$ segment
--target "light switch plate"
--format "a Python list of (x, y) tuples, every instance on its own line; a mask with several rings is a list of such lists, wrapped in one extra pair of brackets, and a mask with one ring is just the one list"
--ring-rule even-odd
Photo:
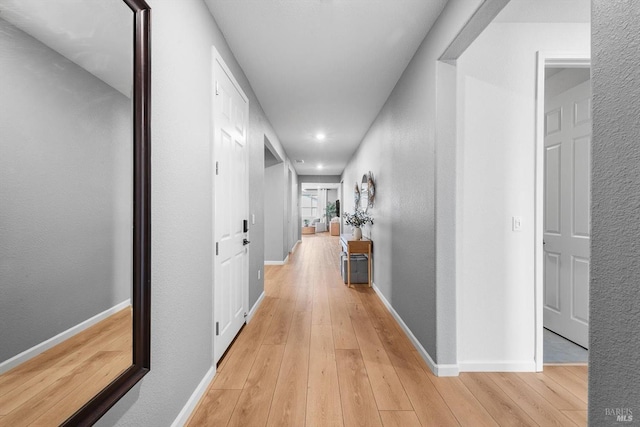
[(516, 216), (512, 217), (512, 231), (516, 232), (518, 231), (522, 231), (523, 221), (521, 216)]
[(255, 214), (252, 214), (251, 219), (252, 217), (251, 223), (252, 221), (252, 225), (255, 225)]

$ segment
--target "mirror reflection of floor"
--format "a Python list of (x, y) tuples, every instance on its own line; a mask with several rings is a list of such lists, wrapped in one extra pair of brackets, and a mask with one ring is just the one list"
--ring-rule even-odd
[(582, 363), (586, 364), (588, 361), (588, 350), (545, 328), (544, 330), (543, 353), (543, 357), (544, 363)]
[(54, 347), (25, 362), (0, 376), (0, 427), (8, 426), (15, 427), (34, 425), (59, 425), (131, 365), (132, 355), (132, 331), (131, 307), (127, 307)]

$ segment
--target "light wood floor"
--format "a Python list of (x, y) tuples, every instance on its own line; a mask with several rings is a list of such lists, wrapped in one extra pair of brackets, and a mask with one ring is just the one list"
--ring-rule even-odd
[(586, 425), (587, 393), (587, 366), (548, 366), (543, 373), (464, 373), (457, 377), (435, 377), (375, 293), (367, 287), (345, 288), (338, 273), (339, 238), (323, 234), (305, 236), (287, 265), (265, 267), (265, 299), (252, 320), (242, 331), (220, 364), (215, 378), (188, 422), (189, 426), (298, 427), (357, 426), (369, 427), (456, 426), (582, 426)]
[(95, 325), (9, 371), (0, 376), (0, 426), (14, 427), (25, 426), (58, 426), (131, 365), (132, 355), (132, 341), (131, 308), (126, 308)]

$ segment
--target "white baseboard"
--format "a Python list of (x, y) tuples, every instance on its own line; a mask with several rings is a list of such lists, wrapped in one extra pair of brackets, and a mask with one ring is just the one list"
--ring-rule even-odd
[[(215, 376), (216, 370), (214, 366), (212, 366), (203, 378), (170, 427), (180, 427), (184, 426), (211, 383)], [(250, 322), (263, 301), (265, 297), (265, 293), (263, 291), (262, 293), (247, 315), (246, 322)]]
[(481, 361), (459, 362), (460, 372), (537, 372), (535, 360), (530, 361)]
[(186, 423), (200, 400), (203, 396), (215, 376), (216, 370), (214, 366), (212, 366), (205, 375), (184, 406), (170, 427), (183, 427)]
[(436, 376), (457, 376), (459, 373), (458, 365), (453, 364), (441, 365), (436, 364), (426, 350), (417, 339), (413, 333), (376, 285), (375, 283), (372, 283), (372, 287), (380, 299), (390, 312), (406, 334), (422, 358)]
[(289, 254), (288, 254), (283, 261), (269, 261), (265, 260), (264, 263), (264, 265), (284, 265), (288, 262), (289, 256)]
[(254, 305), (250, 310), (248, 314), (247, 313), (246, 323), (249, 323), (255, 314), (257, 310), (263, 301), (265, 297), (265, 293), (264, 290)]
[(457, 364), (438, 364), (437, 367), (437, 373), (434, 375), (441, 377), (454, 377), (459, 375), (460, 371), (459, 365)]
[(46, 351), (103, 320), (130, 305), (130, 298), (113, 307), (104, 311), (57, 335), (32, 347), (13, 357), (1, 363), (0, 364), (0, 374), (8, 371), (13, 368)]
[(298, 240), (294, 245), (291, 251), (291, 253), (295, 252), (295, 251), (297, 248), (298, 244), (300, 244), (303, 242), (300, 240)]

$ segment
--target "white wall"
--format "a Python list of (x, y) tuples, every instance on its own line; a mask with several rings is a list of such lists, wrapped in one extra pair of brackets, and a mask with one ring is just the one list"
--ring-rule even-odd
[[(458, 357), (461, 370), (534, 370), (534, 235), (535, 107), (536, 51), (544, 50), (589, 52), (590, 24), (562, 24), (492, 23), (457, 61), (459, 163), (460, 167), (458, 205), (461, 220), (458, 226), (461, 244), (458, 263)], [(523, 216), (523, 232), (511, 232), (512, 216)]]
[(590, 79), (590, 68), (564, 68), (550, 76), (545, 78), (544, 95), (545, 99), (549, 99), (562, 93)]
[(0, 257), (0, 363), (130, 298), (132, 270), (132, 158), (131, 105), (129, 99), (94, 76), (4, 20), (0, 19)]
[[(329, 189), (327, 192), (327, 204), (331, 203), (335, 203), (338, 198), (338, 189)], [(330, 218), (326, 218), (326, 222), (330, 222)]]
[(283, 252), (284, 260), (289, 255), (298, 239), (294, 235), (295, 232), (294, 225), (297, 225), (298, 219), (296, 214), (297, 212), (296, 198), (294, 192), (297, 187), (297, 175), (290, 162), (287, 162), (285, 170), (284, 186), (282, 190), (284, 194), (284, 201), (283, 228)]
[(329, 189), (327, 192), (327, 202), (330, 203), (335, 203), (335, 202), (338, 198), (338, 190), (336, 189)]
[(250, 305), (254, 304), (263, 290), (263, 279), (257, 280), (257, 270), (263, 268), (264, 257), (263, 190), (264, 166), (264, 135), (286, 157), (254, 93), (205, 4), (200, 0), (148, 0), (151, 7), (152, 42), (152, 231), (151, 372), (146, 376), (98, 422), (97, 426), (167, 426), (172, 423), (212, 365), (212, 225), (212, 180), (210, 127), (211, 109), (211, 46), (215, 45), (249, 99), (249, 126), (248, 131), (249, 161), (250, 213), (256, 214), (256, 224), (250, 228)]
[(264, 221), (265, 227), (264, 258), (265, 262), (280, 262), (284, 261), (283, 246), (285, 239), (285, 230), (284, 226), (285, 216), (285, 211), (283, 207), (286, 203), (284, 191), (286, 182), (285, 175), (285, 163), (280, 163), (269, 167), (264, 170)]
[[(297, 226), (299, 219), (296, 191), (298, 177), (287, 157), (283, 162), (264, 168), (264, 237), (264, 262), (269, 263), (280, 263), (285, 260), (299, 238), (297, 231)], [(287, 197), (291, 197), (291, 210), (289, 211)], [(291, 171), (291, 185), (289, 185), (289, 171)]]

